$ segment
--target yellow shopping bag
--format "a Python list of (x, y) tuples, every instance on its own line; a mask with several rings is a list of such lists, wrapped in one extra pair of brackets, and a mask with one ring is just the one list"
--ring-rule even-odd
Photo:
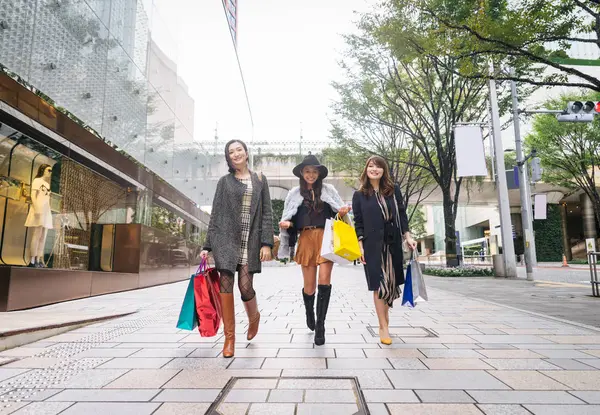
[(353, 261), (359, 259), (361, 256), (360, 248), (357, 236), (354, 227), (348, 224), (336, 217), (333, 226), (334, 253), (339, 256), (349, 261)]

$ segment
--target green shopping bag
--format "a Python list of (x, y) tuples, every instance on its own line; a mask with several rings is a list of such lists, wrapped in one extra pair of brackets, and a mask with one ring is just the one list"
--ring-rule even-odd
[(190, 278), (180, 313), (177, 325), (177, 328), (191, 331), (195, 329), (198, 325), (198, 320), (196, 312), (194, 293), (194, 278), (196, 274), (194, 274)]

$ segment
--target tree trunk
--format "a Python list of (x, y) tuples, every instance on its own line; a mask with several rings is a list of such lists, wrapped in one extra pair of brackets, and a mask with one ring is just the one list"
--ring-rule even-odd
[(459, 265), (457, 254), (456, 237), (456, 231), (453, 205), (454, 203), (449, 191), (443, 191), (443, 205), (445, 237), (446, 267), (455, 267)]

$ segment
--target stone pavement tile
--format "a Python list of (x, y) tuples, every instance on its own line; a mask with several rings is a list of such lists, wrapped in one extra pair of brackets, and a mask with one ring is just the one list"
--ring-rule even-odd
[(518, 391), (514, 390), (510, 391), (490, 390), (466, 390), (478, 403), (489, 404), (577, 404), (584, 404), (584, 402), (564, 391)]
[(589, 359), (578, 361), (571, 359), (546, 359), (547, 362), (554, 365), (566, 370), (590, 370), (594, 367), (585, 363), (589, 361)]
[(387, 409), (386, 405), (383, 403), (368, 403), (367, 406), (371, 415), (389, 415), (389, 411)]
[(237, 379), (232, 388), (235, 389), (276, 389), (279, 379), (261, 378), (255, 379)]
[(546, 358), (559, 358), (582, 359), (593, 359), (594, 357), (582, 352), (578, 350), (558, 350), (546, 349), (548, 350), (542, 349), (534, 349), (532, 351)]
[(518, 329), (510, 328), (502, 329), (502, 330), (505, 334), (518, 335), (548, 335), (553, 334), (547, 330), (543, 329), (535, 328), (522, 328)]
[(56, 415), (62, 412), (74, 404), (74, 402), (33, 402), (26, 406), (13, 413), (15, 415)]
[(29, 395), (25, 395), (22, 399), (24, 401), (29, 401), (34, 402), (43, 401), (63, 391), (63, 389), (42, 389), (40, 390), (32, 390)]
[(227, 367), (230, 369), (260, 369), (265, 359), (263, 358), (243, 358), (235, 357), (232, 363)]
[(600, 350), (582, 350), (582, 352), (587, 354), (593, 357), (600, 357)]
[(299, 403), (303, 402), (304, 392), (303, 390), (291, 390), (278, 389), (274, 390), (271, 390), (268, 398), (268, 402), (283, 403)]
[[(338, 358), (348, 359), (357, 358), (362, 358), (366, 357), (363, 349), (335, 349), (335, 357)], [(316, 349), (319, 350), (321, 349)]]
[(74, 388), (83, 389), (98, 389), (103, 387), (112, 382), (129, 371), (125, 369), (89, 369), (79, 373), (68, 379), (54, 386), (54, 387), (64, 389)]
[(74, 334), (76, 333), (64, 333), (49, 338), (43, 339), (48, 342), (61, 343), (67, 343), (79, 341), (83, 339), (89, 335), (85, 333)]
[(104, 348), (93, 348), (82, 352), (74, 356), (75, 359), (89, 357), (87, 358), (103, 357), (107, 357), (111, 358), (118, 357), (127, 357), (133, 354), (139, 350), (133, 349), (126, 349)]
[(543, 338), (548, 340), (554, 343), (563, 344), (567, 343), (570, 344), (600, 344), (600, 335), (571, 336), (555, 335), (551, 335), (547, 336), (543, 336)]
[(58, 364), (62, 362), (63, 360), (59, 358), (47, 357), (27, 357), (25, 358), (2, 366), (2, 368), (12, 369), (10, 368), (19, 369), (31, 369), (38, 368), (40, 369), (45, 368), (49, 368)]
[(126, 334), (112, 339), (113, 342), (122, 343), (176, 343), (181, 341), (189, 335), (185, 334), (138, 334), (135, 333), (131, 334)]
[(211, 370), (210, 376), (206, 376), (206, 370), (198, 369), (184, 369), (166, 384), (163, 387), (163, 389), (206, 388), (223, 388), (232, 377), (279, 377), (282, 370), (227, 370), (221, 369), (215, 370)]
[(30, 357), (42, 352), (46, 352), (49, 350), (46, 348), (22, 347), (18, 347), (16, 348), (10, 349), (0, 352), (0, 357)]
[[(344, 344), (365, 344), (365, 337), (359, 334), (353, 334), (349, 335), (343, 334), (335, 334), (326, 336), (326, 340), (327, 344), (331, 345)], [(313, 333), (311, 340), (312, 342), (314, 338), (314, 334)]]
[[(119, 348), (132, 349), (130, 348), (139, 349), (152, 349), (150, 348), (159, 349), (176, 349), (181, 347), (185, 345), (187, 348), (187, 345), (183, 343), (179, 343), (175, 342), (171, 343), (139, 343), (119, 343), (113, 347), (115, 348)], [(203, 345), (207, 347), (212, 347), (212, 345)]]
[(416, 403), (420, 401), (413, 391), (409, 390), (387, 390), (367, 389), (363, 389), (364, 394), (366, 402), (383, 403)]
[(111, 389), (68, 389), (57, 394), (48, 399), (48, 401), (88, 402), (146, 402), (151, 400), (159, 393), (159, 389)]
[(329, 390), (353, 390), (353, 382), (349, 379), (331, 379), (309, 378), (304, 379), (300, 378), (295, 379), (291, 378), (284, 378), (279, 380), (279, 383), (276, 389), (283, 389), (306, 390), (310, 389)]
[(0, 382), (4, 381), (9, 379), (23, 374), (30, 371), (30, 369), (10, 369), (2, 367), (1, 369), (0, 367)]
[[(279, 349), (273, 348), (274, 349), (252, 348), (244, 348), (240, 349), (235, 349), (235, 358), (258, 358), (277, 357), (278, 355)], [(196, 356), (197, 352), (204, 349), (200, 349), (195, 352), (188, 357), (211, 357), (209, 356)], [(220, 348), (217, 350), (219, 355), (221, 352)], [(206, 349), (207, 351), (214, 349)]]
[[(311, 343), (267, 343), (269, 342), (260, 343), (253, 340), (253, 342), (248, 344), (248, 346), (246, 349), (250, 350), (251, 349), (295, 349), (304, 348), (311, 349), (315, 346)], [(236, 352), (239, 349), (236, 345)]]
[(427, 344), (433, 343), (442, 344), (451, 343), (462, 344), (479, 343), (479, 341), (475, 340), (476, 335), (471, 336), (461, 335), (441, 335), (436, 338), (434, 337), (400, 337), (405, 343), (410, 344), (420, 343)]
[[(493, 344), (479, 343), (478, 345), (481, 349), (485, 349), (506, 350), (513, 350), (518, 348), (518, 347), (508, 344), (497, 343)], [(527, 347), (527, 349), (529, 348), (531, 347)], [(539, 345), (534, 345), (537, 346)]]
[(391, 358), (387, 360), (389, 360), (392, 365), (394, 369), (418, 370), (429, 370), (423, 363), (420, 359), (412, 358)]
[(552, 379), (536, 371), (514, 371), (489, 371), (487, 372), (497, 378), (512, 388), (518, 390), (564, 390), (569, 388), (567, 386)]
[(600, 414), (600, 405), (589, 405), (585, 406), (569, 405), (525, 405), (525, 408), (535, 415), (596, 415)]
[(180, 370), (168, 369), (140, 369), (138, 370), (132, 370), (109, 384), (105, 386), (105, 388), (116, 389), (155, 389), (160, 388), (177, 374)]
[(263, 389), (232, 389), (225, 398), (224, 402), (229, 403), (243, 403), (262, 402), (266, 402), (267, 397), (269, 393), (269, 390)]
[(600, 371), (574, 371), (565, 370), (561, 371), (546, 371), (540, 372), (547, 376), (561, 383), (562, 383), (575, 390), (600, 390)]
[(135, 333), (140, 334), (189, 334), (187, 330), (182, 330), (172, 326), (169, 327), (154, 326), (148, 327), (137, 330)]
[(366, 359), (327, 359), (327, 368), (332, 369), (392, 369), (392, 365), (390, 363), (387, 359), (370, 358)]
[(571, 391), (570, 393), (575, 396), (589, 404), (600, 404), (600, 391)]
[(298, 404), (297, 409), (296, 415), (333, 415), (331, 414), (340, 415), (351, 415), (355, 414), (358, 410), (358, 406), (355, 404), (319, 404), (305, 403), (303, 404)]
[(481, 411), (479, 411), (475, 405), (469, 404), (389, 404), (388, 407), (391, 415), (404, 415), (408, 414), (415, 415), (481, 415)]
[(60, 414), (62, 415), (105, 415), (109, 414), (130, 415), (152, 415), (159, 405), (158, 403), (77, 403)]
[[(409, 344), (396, 341), (391, 345), (386, 345), (385, 348), (386, 350), (395, 349), (448, 349), (447, 345), (442, 344), (430, 343), (425, 344), (423, 343), (413, 343)], [(378, 344), (374, 348), (380, 349)]]
[(295, 404), (279, 403), (252, 403), (248, 412), (248, 415), (295, 415), (296, 406)]
[(357, 398), (353, 389), (346, 389), (344, 390), (305, 390), (305, 396), (304, 401), (307, 403), (357, 403)]
[(218, 412), (222, 415), (246, 415), (250, 404), (248, 403), (223, 403), (219, 405)]
[(320, 348), (308, 349), (281, 349), (276, 356), (279, 358), (332, 358), (336, 357), (334, 349), (328, 348)]
[(488, 358), (497, 359), (537, 359), (542, 358), (542, 356), (530, 350), (506, 350), (502, 349), (498, 350), (488, 349), (483, 349), (476, 352)]
[(530, 415), (532, 414), (522, 406), (518, 405), (513, 405), (491, 404), (485, 405), (478, 405), (479, 409), (487, 415)]
[(230, 365), (233, 359), (217, 358), (175, 358), (163, 366), (163, 368), (168, 369), (224, 369)]
[[(424, 356), (428, 358), (482, 358), (482, 355), (475, 351), (471, 349), (419, 349)], [(423, 357), (421, 356), (413, 356), (416, 357)]]
[(260, 331), (253, 340), (253, 342), (262, 343), (290, 343), (292, 340), (292, 335), (288, 334), (283, 335), (267, 334), (262, 334)]
[(389, 378), (396, 389), (460, 389), (464, 390), (469, 389), (508, 389), (508, 387), (492, 376), (484, 371), (462, 370), (387, 370), (386, 372)]
[(487, 363), (493, 367), (498, 370), (560, 370), (560, 368), (544, 360), (540, 359), (483, 359), (483, 361)]
[(543, 344), (552, 343), (552, 341), (546, 338), (530, 335), (473, 335), (469, 337), (471, 337), (478, 343), (484, 343), (491, 344), (495, 343), (510, 344), (517, 344), (521, 343), (534, 344)]
[(267, 358), (262, 367), (264, 369), (324, 369), (326, 368), (326, 359), (322, 358)]
[(324, 369), (302, 369), (300, 370), (286, 369), (282, 371), (284, 377), (350, 377), (357, 377), (362, 388), (383, 389), (391, 389), (392, 386), (384, 370), (346, 370)]
[[(132, 358), (159, 358), (194, 357), (216, 357), (220, 352), (219, 350), (213, 349), (176, 348), (167, 348), (163, 349), (157, 348), (146, 348), (138, 351), (131, 355)], [(127, 349), (119, 349), (122, 350), (129, 350)]]
[(369, 350), (371, 349), (364, 350), (364, 352), (368, 358), (421, 358), (425, 357), (423, 353), (416, 348), (412, 349), (391, 349), (387, 348), (385, 349), (377, 349)]
[(188, 403), (201, 402), (212, 403), (217, 397), (221, 390), (222, 389), (169, 389), (167, 390), (163, 390), (151, 400), (154, 402), (175, 402)]
[(463, 358), (427, 358), (420, 360), (430, 369), (443, 369), (466, 370), (482, 370), (491, 369), (493, 368), (479, 359)]
[(592, 368), (600, 369), (600, 359), (594, 358), (589, 358), (585, 359), (578, 359), (579, 362), (587, 365)]
[(475, 401), (468, 395), (464, 391), (460, 390), (415, 390), (415, 392), (423, 403), (474, 403)]
[(531, 350), (532, 349), (538, 349), (542, 348), (546, 350), (552, 349), (555, 350), (582, 350), (584, 349), (597, 350), (596, 347), (587, 347), (583, 345), (565, 344), (544, 344), (541, 346), (538, 344), (515, 344), (515, 347), (519, 349)]
[(210, 406), (210, 403), (163, 403), (159, 408), (153, 415), (194, 415), (203, 414), (207, 411)]
[(106, 368), (129, 369), (157, 369), (162, 367), (173, 359), (169, 358), (115, 358), (98, 367), (101, 368)]

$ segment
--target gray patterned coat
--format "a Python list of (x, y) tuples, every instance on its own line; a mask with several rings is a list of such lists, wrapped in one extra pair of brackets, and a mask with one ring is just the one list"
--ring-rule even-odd
[[(214, 197), (206, 243), (204, 249), (212, 252), (217, 270), (222, 271), (235, 272), (241, 244), (241, 217), (242, 201), (246, 186), (235, 178), (234, 174), (228, 174), (219, 180)], [(253, 188), (250, 213), (251, 219), (248, 246), (248, 270), (252, 273), (261, 273), (260, 250), (262, 246), (272, 247), (274, 243), (274, 236), (272, 210), (268, 182), (265, 176), (261, 174), (260, 177), (252, 171), (251, 175)]]

